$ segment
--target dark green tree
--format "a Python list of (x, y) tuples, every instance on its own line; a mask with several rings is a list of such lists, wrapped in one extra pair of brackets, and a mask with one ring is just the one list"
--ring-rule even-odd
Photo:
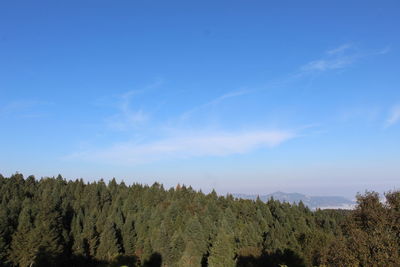
[(100, 259), (101, 260), (112, 261), (116, 259), (119, 255), (121, 255), (122, 250), (121, 245), (118, 240), (117, 233), (115, 226), (115, 224), (111, 218), (106, 222), (106, 224), (102, 232), (100, 235), (100, 240), (98, 248), (96, 252), (96, 258)]
[(17, 230), (14, 234), (12, 238), (10, 253), (9, 259), (16, 265), (23, 267), (33, 265), (37, 259), (40, 242), (35, 233), (34, 228), (34, 216), (32, 208), (30, 201), (26, 200), (24, 204), (24, 207), (21, 212), (19, 218), (19, 222)]
[(136, 243), (137, 236), (135, 228), (135, 221), (133, 212), (129, 212), (127, 216), (125, 223), (122, 230), (123, 245), (124, 251), (126, 255), (132, 256), (135, 254), (136, 246), (135, 247)]
[(35, 227), (33, 230), (33, 238), (39, 242), (36, 263), (39, 265), (55, 265), (63, 261), (63, 258), (65, 250), (65, 242), (63, 236), (63, 220), (60, 209), (60, 200), (53, 193), (50, 187), (46, 187), (42, 195), (41, 201), (39, 207), (38, 214), (35, 219)]
[(227, 230), (227, 222), (224, 220), (219, 230), (215, 240), (212, 245), (208, 259), (208, 265), (211, 267), (217, 267), (221, 266), (228, 267), (233, 267), (236, 265), (235, 258), (235, 245), (233, 233)]

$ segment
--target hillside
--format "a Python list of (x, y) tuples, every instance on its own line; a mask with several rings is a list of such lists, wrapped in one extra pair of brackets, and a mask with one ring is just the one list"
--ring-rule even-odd
[(377, 194), (371, 193), (358, 197), (358, 205), (354, 211), (324, 210), (311, 211), (301, 203), (297, 205), (273, 200), (268, 201), (236, 199), (231, 195), (219, 196), (214, 192), (205, 194), (184, 186), (166, 189), (161, 184), (155, 183), (151, 186), (136, 184), (117, 183), (114, 179), (107, 183), (102, 180), (85, 184), (83, 180), (67, 181), (61, 177), (36, 180), (32, 175), (24, 179), (20, 173), (7, 178), (0, 176), (0, 266), (167, 266), (249, 266), (399, 266), (399, 214), (400, 192), (394, 192), (387, 195), (388, 205), (382, 205)]

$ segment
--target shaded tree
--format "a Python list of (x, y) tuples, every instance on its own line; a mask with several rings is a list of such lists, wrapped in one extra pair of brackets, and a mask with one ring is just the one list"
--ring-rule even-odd
[(208, 258), (208, 263), (210, 267), (224, 266), (225, 267), (235, 266), (235, 248), (234, 237), (231, 232), (227, 231), (227, 222), (223, 221), (215, 240), (210, 250), (210, 255)]
[(104, 228), (102, 233), (100, 235), (100, 240), (98, 248), (96, 252), (96, 256), (97, 258), (102, 260), (111, 261), (115, 259), (120, 255), (122, 251), (121, 246), (118, 241), (117, 232), (115, 227), (115, 223), (110, 219), (108, 219), (106, 224)]

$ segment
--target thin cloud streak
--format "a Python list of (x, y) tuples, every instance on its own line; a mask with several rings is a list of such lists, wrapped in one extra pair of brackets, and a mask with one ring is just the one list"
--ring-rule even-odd
[(343, 53), (345, 51), (353, 47), (353, 45), (349, 43), (348, 44), (344, 44), (340, 46), (333, 49), (327, 51), (327, 54), (332, 55)]
[(116, 130), (127, 130), (137, 126), (142, 123), (148, 121), (150, 117), (150, 115), (142, 109), (133, 109), (132, 106), (133, 98), (138, 95), (146, 92), (150, 90), (159, 88), (163, 83), (162, 79), (157, 81), (144, 87), (143, 89), (133, 90), (127, 92), (119, 96), (119, 100), (116, 106), (118, 112), (110, 117), (106, 118), (106, 122), (109, 128)]
[(325, 56), (320, 59), (312, 61), (300, 67), (300, 74), (313, 73), (318, 72), (322, 72), (332, 70), (343, 69), (349, 66), (358, 60), (366, 57), (378, 55), (382, 55), (386, 54), (390, 52), (390, 48), (391, 47), (387, 46), (377, 51), (363, 52), (361, 51), (352, 44), (348, 43), (339, 46), (333, 49), (327, 51)]
[(394, 125), (400, 121), (400, 105), (397, 105), (393, 107), (388, 118), (386, 122), (385, 127), (389, 127)]
[(305, 72), (314, 71), (324, 71), (338, 69), (344, 68), (354, 62), (354, 57), (340, 57), (342, 58), (338, 58), (330, 60), (324, 59), (313, 61), (312, 61), (301, 67), (301, 70)]
[(316, 72), (321, 72), (329, 70), (341, 69), (351, 64), (355, 61), (358, 56), (356, 52), (352, 52), (349, 50), (354, 50), (354, 46), (351, 44), (344, 44), (337, 47), (326, 52), (327, 56), (317, 60), (312, 61), (304, 65), (299, 70), (304, 73), (318, 71)]
[(183, 134), (173, 137), (169, 137), (148, 143), (141, 144), (134, 142), (128, 142), (115, 145), (101, 150), (93, 151), (87, 151), (71, 155), (66, 158), (99, 162), (114, 164), (139, 164), (162, 160), (209, 156), (220, 157), (238, 154), (244, 154), (260, 148), (265, 148), (277, 146), (288, 140), (295, 138), (297, 135), (289, 131), (275, 131), (259, 130), (261, 131), (239, 132), (220, 132), (200, 134)]
[(389, 53), (391, 51), (391, 47), (389, 46), (387, 46), (377, 52), (377, 54), (382, 55)]
[(216, 104), (226, 99), (227, 99), (244, 95), (248, 94), (252, 91), (248, 90), (239, 90), (235, 91), (232, 91), (222, 95), (213, 100), (208, 103), (208, 105), (212, 104)]
[(196, 112), (208, 107), (217, 105), (223, 101), (224, 101), (231, 98), (237, 97), (248, 94), (252, 92), (251, 90), (236, 90), (227, 93), (215, 98), (214, 99), (210, 101), (195, 107), (181, 114), (180, 119), (181, 120), (186, 120)]

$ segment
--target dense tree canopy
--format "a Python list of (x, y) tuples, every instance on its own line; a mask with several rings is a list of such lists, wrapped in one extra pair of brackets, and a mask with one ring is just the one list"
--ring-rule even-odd
[(230, 195), (221, 198), (214, 191), (209, 194), (198, 192), (189, 187), (181, 186), (167, 190), (157, 183), (151, 186), (136, 184), (129, 186), (112, 180), (107, 184), (102, 180), (88, 184), (81, 180), (67, 181), (61, 177), (36, 179), (31, 176), (25, 179), (20, 173), (7, 178), (0, 175), (0, 266), (186, 266), (342, 266), (400, 266), (400, 192), (393, 192), (386, 195), (387, 202), (382, 204), (377, 193), (368, 193), (358, 196), (358, 207), (352, 212), (329, 210), (311, 211), (302, 204), (293, 205), (272, 200), (267, 202), (235, 199)]

